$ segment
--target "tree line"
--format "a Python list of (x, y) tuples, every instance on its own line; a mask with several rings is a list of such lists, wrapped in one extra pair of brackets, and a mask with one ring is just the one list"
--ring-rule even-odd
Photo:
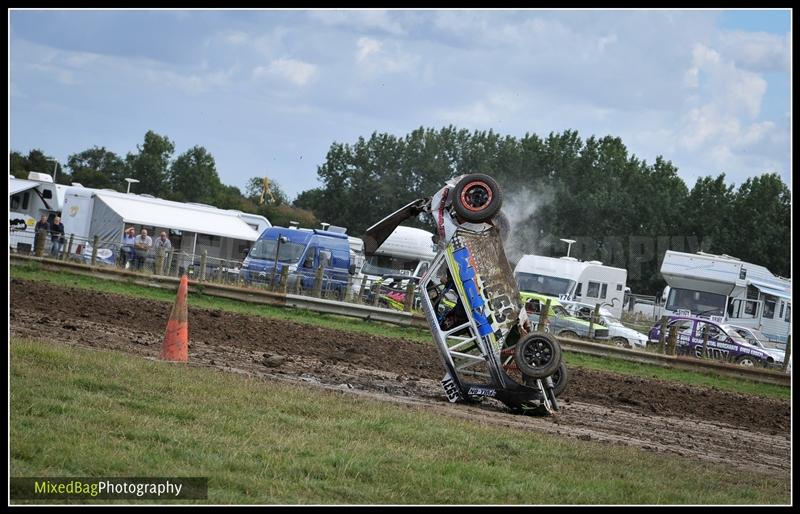
[[(512, 222), (514, 249), (527, 253), (563, 256), (567, 248), (560, 238), (578, 238), (579, 242), (569, 254), (583, 260), (599, 259), (606, 264), (629, 268), (628, 284), (635, 293), (655, 294), (664, 284), (658, 272), (664, 250), (722, 252), (762, 266), (783, 277), (790, 274), (790, 191), (777, 173), (765, 173), (749, 178), (737, 187), (727, 183), (724, 173), (698, 178), (690, 190), (672, 163), (659, 155), (651, 164), (629, 153), (620, 138), (610, 137), (581, 139), (574, 129), (541, 137), (530, 133), (518, 138), (489, 131), (470, 131), (450, 126), (439, 129), (421, 127), (402, 137), (378, 132), (351, 144), (332, 142), (324, 162), (316, 168), (320, 186), (300, 193), (291, 203), (276, 182), (271, 184), (271, 198), (261, 205), (262, 186), (261, 177), (251, 177), (245, 191), (220, 183), (213, 157), (201, 146), (195, 146), (173, 159), (174, 145), (167, 137), (148, 131), (142, 145), (122, 158), (104, 148), (97, 147), (69, 156), (65, 172), (58, 168), (58, 183), (80, 182), (83, 186), (126, 190), (125, 176), (140, 180), (135, 190), (174, 200), (207, 203), (219, 207), (263, 214), (275, 225), (287, 225), (290, 220), (300, 221), (302, 226), (316, 226), (318, 220), (346, 227), (351, 235), (360, 235), (370, 225), (406, 203), (436, 192), (450, 177), (468, 173), (486, 173), (496, 178), (506, 194), (504, 210)], [(54, 163), (36, 149), (26, 156), (11, 152), (11, 173), (24, 178), (28, 171), (52, 170)], [(411, 223), (432, 230), (433, 226), (417, 219)]]

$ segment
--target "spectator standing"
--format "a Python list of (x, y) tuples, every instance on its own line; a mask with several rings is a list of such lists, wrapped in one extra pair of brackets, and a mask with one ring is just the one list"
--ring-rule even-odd
[[(171, 241), (169, 240), (165, 231), (161, 231), (159, 237), (155, 240), (154, 244), (154, 248), (156, 255), (156, 262), (158, 262), (158, 256), (160, 253), (163, 257), (166, 252), (172, 249)], [(162, 269), (157, 271), (162, 274), (165, 264), (162, 259)]]
[(134, 227), (128, 227), (123, 234), (122, 256), (123, 260), (122, 265), (127, 268), (134, 262), (135, 258), (134, 246), (136, 237)]
[[(48, 214), (42, 214), (39, 221), (36, 223), (34, 231), (34, 244), (33, 249), (35, 253), (38, 246), (40, 238), (46, 237), (46, 233), (49, 232)], [(44, 244), (44, 242), (41, 243)]]
[(50, 253), (54, 258), (59, 256), (64, 243), (65, 235), (65, 230), (60, 217), (56, 216), (53, 220), (52, 224), (50, 224), (49, 231), (51, 239), (51, 246)]
[(138, 270), (141, 270), (153, 244), (152, 238), (148, 236), (147, 229), (142, 228), (139, 236), (136, 236), (134, 244), (136, 259), (136, 266)]

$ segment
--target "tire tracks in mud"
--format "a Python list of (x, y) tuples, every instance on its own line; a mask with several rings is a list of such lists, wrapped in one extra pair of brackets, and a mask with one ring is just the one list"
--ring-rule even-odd
[[(283, 321), (189, 307), (190, 364), (370, 398), (423, 409), (484, 424), (498, 425), (611, 444), (634, 446), (650, 452), (674, 454), (738, 468), (788, 477), (790, 470), (790, 402), (657, 380), (577, 368), (571, 369), (571, 382), (561, 399), (562, 410), (553, 417), (541, 418), (514, 415), (493, 399), (470, 405), (447, 403), (438, 384), (443, 372), (434, 347), (404, 340), (338, 331)], [(116, 350), (152, 359), (157, 359), (171, 304), (36, 282), (12, 280), (10, 318), (12, 335), (84, 347)]]

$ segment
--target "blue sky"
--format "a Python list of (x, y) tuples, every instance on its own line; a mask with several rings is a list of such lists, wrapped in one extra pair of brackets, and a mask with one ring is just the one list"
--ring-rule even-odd
[(332, 142), (352, 143), (377, 131), (401, 136), (421, 126), (489, 130), (518, 137), (574, 129), (582, 136), (620, 136), (632, 154), (651, 163), (659, 154), (674, 163), (690, 188), (697, 177), (722, 173), (735, 184), (765, 172), (777, 172), (790, 183), (790, 10), (718, 11), (385, 10), (140, 11), (10, 10), (9, 149), (25, 153), (36, 147), (65, 164), (68, 155), (101, 145), (123, 157), (141, 143), (147, 129), (169, 137), (176, 145), (176, 155), (201, 144), (214, 156), (222, 182), (243, 188), (249, 177), (266, 175), (279, 183), (289, 196), (319, 185), (316, 172)]

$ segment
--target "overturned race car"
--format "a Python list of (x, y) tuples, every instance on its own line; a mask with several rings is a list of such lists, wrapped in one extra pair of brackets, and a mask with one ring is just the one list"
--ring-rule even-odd
[(557, 396), (566, 387), (567, 371), (562, 361), (560, 344), (551, 334), (533, 329), (520, 299), (520, 295), (503, 248), (503, 238), (508, 234), (508, 223), (501, 211), (502, 193), (494, 178), (483, 174), (469, 174), (451, 179), (433, 197), (415, 200), (370, 227), (363, 237), (366, 255), (371, 255), (401, 222), (424, 212), (434, 219), (438, 234), (438, 251), (431, 265), (419, 282), (421, 303), (446, 371), (441, 383), (450, 402), (475, 401), (485, 397), (495, 398), (513, 410), (524, 413), (546, 415), (558, 410)]

